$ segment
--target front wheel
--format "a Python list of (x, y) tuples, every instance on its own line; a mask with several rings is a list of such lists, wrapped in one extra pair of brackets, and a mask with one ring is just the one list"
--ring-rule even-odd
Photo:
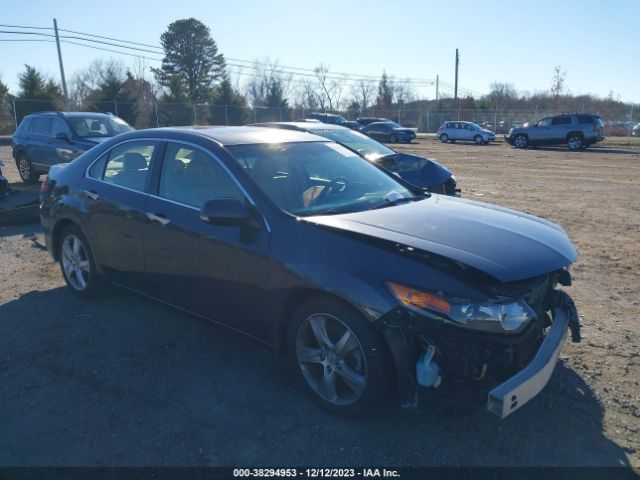
[(330, 298), (316, 297), (305, 302), (296, 309), (289, 325), (287, 344), (291, 363), (309, 395), (324, 410), (341, 417), (358, 417), (372, 412), (376, 408), (384, 406), (392, 389), (392, 378), (382, 342), (360, 314), (348, 306)]
[(447, 134), (441, 134), (439, 138), (442, 143), (448, 143), (446, 142), (450, 139), (449, 138)]
[(20, 177), (23, 182), (28, 184), (32, 184), (37, 182), (39, 178), (39, 174), (36, 173), (31, 162), (23, 152), (15, 159)]
[(474, 140), (475, 144), (480, 145), (484, 143), (483, 137), (480, 135), (476, 135), (475, 137), (474, 135)]
[(520, 134), (515, 137), (514, 142), (515, 147), (518, 148), (523, 149), (527, 147), (529, 142), (527, 136), (523, 134)]
[(389, 138), (390, 143), (397, 143), (397, 136), (395, 134), (391, 134)]
[(59, 245), (59, 257), (62, 271), (66, 284), (74, 294), (82, 298), (90, 298), (95, 293), (98, 281), (95, 264), (89, 244), (81, 230), (76, 225), (72, 225), (65, 228), (61, 233)]

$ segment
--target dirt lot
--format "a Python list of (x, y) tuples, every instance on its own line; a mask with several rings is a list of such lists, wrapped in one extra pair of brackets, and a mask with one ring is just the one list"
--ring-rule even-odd
[[(581, 152), (552, 149), (516, 150), (504, 144), (486, 146), (441, 144), (432, 139), (421, 139), (420, 143), (398, 148), (438, 159), (455, 173), (465, 197), (520, 209), (562, 224), (577, 246), (581, 256), (573, 269), (574, 283), (568, 290), (577, 302), (583, 325), (583, 343), (566, 345), (551, 382), (540, 396), (503, 422), (484, 412), (454, 417), (430, 414), (420, 416), (397, 409), (371, 419), (345, 422), (319, 412), (290, 378), (284, 358), (260, 344), (173, 309), (117, 289), (108, 289), (104, 298), (91, 302), (80, 301), (66, 291), (58, 268), (37, 243), (43, 241), (37, 225), (0, 229), (0, 452), (0, 465), (120, 465), (310, 465), (572, 466), (640, 465), (640, 192), (640, 147), (606, 145)], [(0, 147), (0, 158), (10, 159), (8, 147)], [(15, 168), (10, 164), (5, 173), (16, 180)]]

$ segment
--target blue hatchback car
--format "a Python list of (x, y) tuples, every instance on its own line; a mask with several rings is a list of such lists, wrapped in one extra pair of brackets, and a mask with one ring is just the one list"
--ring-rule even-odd
[(12, 138), (13, 155), (21, 178), (25, 183), (35, 183), (41, 174), (47, 173), (52, 165), (68, 162), (99, 143), (118, 134), (133, 130), (124, 120), (110, 114), (85, 112), (37, 112), (24, 117)]

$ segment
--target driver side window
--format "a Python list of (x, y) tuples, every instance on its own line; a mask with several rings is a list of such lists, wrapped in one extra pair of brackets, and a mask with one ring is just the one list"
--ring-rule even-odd
[(176, 143), (169, 143), (165, 152), (160, 179), (159, 196), (167, 199), (198, 208), (202, 208), (205, 202), (214, 199), (231, 198), (244, 199), (243, 195), (239, 188), (215, 158), (199, 149)]
[(537, 123), (537, 126), (542, 127), (547, 127), (551, 125), (551, 119), (548, 117), (541, 120)]

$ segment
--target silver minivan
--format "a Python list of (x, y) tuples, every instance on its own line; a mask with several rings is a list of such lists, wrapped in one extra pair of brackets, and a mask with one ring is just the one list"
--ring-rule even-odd
[(473, 122), (461, 121), (448, 121), (439, 127), (436, 134), (438, 139), (443, 143), (450, 142), (454, 143), (459, 140), (466, 141), (472, 141), (478, 144), (485, 144), (495, 140), (495, 132), (483, 128)]

